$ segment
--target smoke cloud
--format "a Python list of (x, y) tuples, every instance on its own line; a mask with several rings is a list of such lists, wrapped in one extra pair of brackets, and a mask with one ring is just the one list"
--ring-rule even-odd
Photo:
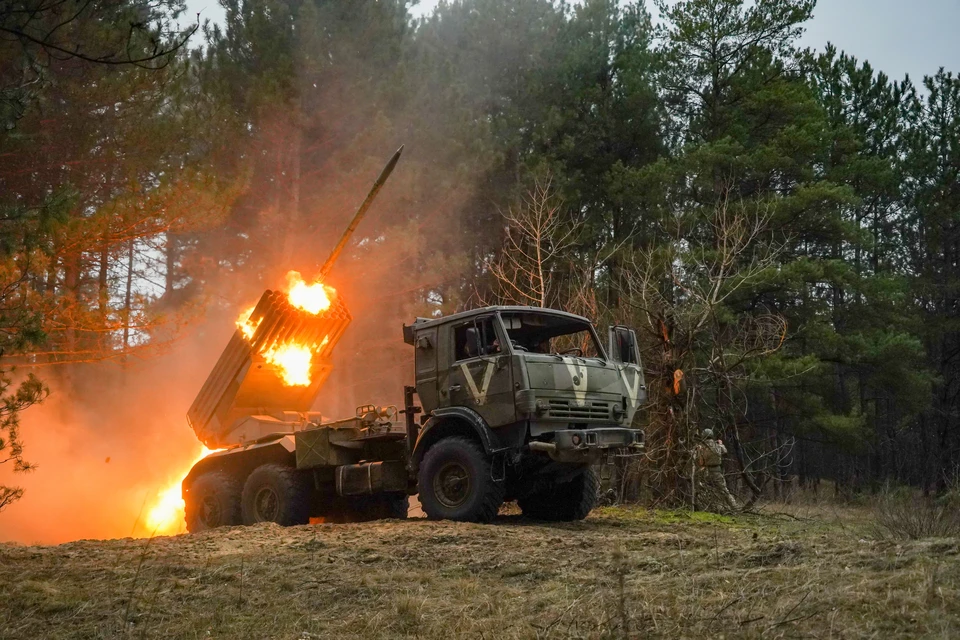
[(178, 481), (203, 448), (186, 423), (185, 413), (216, 354), (217, 345), (225, 343), (233, 328), (228, 322), (208, 322), (185, 335), (168, 353), (149, 361), (128, 364), (105, 363), (76, 366), (68, 379), (48, 379), (52, 393), (45, 403), (23, 412), (21, 420), (26, 459), (38, 466), (33, 472), (18, 475), (0, 468), (0, 483), (24, 487), (26, 496), (0, 513), (0, 540), (28, 543), (56, 543), (85, 538), (109, 538), (151, 535), (145, 521), (146, 512), (161, 490)]

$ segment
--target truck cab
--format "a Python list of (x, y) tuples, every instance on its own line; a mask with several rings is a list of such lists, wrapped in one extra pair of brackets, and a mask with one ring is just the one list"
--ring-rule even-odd
[[(635, 332), (625, 327), (610, 327), (606, 351), (589, 319), (557, 310), (514, 306), (486, 307), (437, 319), (420, 318), (403, 328), (405, 341), (414, 347), (416, 392), (422, 406), (421, 428), (416, 435), (411, 464), (418, 478), (421, 501), (428, 515), (458, 519), (487, 519), (503, 499), (517, 499), (525, 513), (542, 519), (574, 519), (585, 516), (596, 495), (596, 479), (590, 465), (614, 454), (638, 453), (643, 447), (642, 432), (633, 426), (637, 410), (647, 398)], [(472, 492), (484, 485), (491, 495), (486, 506), (444, 495), (445, 487), (471, 485)], [(474, 451), (446, 455), (434, 449), (452, 436)], [(459, 467), (460, 483), (447, 479), (437, 482), (431, 476), (443, 466), (449, 469)], [(492, 482), (469, 477), (476, 466), (493, 469)], [(460, 459), (441, 464), (435, 458)], [(484, 458), (462, 464), (470, 456)]]

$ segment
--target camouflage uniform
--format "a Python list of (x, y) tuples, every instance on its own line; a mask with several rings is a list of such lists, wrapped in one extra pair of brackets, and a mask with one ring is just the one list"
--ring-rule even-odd
[(726, 501), (732, 510), (739, 509), (739, 505), (727, 487), (722, 470), (722, 456), (726, 454), (727, 450), (723, 444), (714, 439), (712, 431), (708, 429), (704, 431), (704, 442), (700, 445), (698, 460), (704, 471), (704, 484), (716, 490)]

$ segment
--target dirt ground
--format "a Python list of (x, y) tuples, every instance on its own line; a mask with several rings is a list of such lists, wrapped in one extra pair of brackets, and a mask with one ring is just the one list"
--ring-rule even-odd
[(819, 509), (732, 517), (605, 507), (582, 523), (545, 525), (506, 514), (491, 526), (415, 520), (354, 524), (324, 524), (283, 529), (271, 525), (146, 540), (81, 541), (51, 547), (0, 545), (0, 638), (203, 637), (244, 638), (409, 638), (794, 637), (839, 638), (960, 637), (960, 538), (910, 542), (883, 539), (864, 511)]

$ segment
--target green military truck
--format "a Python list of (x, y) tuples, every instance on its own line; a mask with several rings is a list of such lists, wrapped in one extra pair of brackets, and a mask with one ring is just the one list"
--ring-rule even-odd
[[(646, 394), (634, 332), (624, 327), (611, 327), (607, 354), (587, 318), (549, 309), (504, 306), (483, 308), (436, 319), (420, 319), (402, 329), (405, 341), (414, 347), (415, 386), (407, 387), (404, 408), (362, 406), (352, 418), (328, 422), (308, 409), (318, 388), (293, 394), (276, 381), (278, 373), (254, 354), (238, 331), (188, 416), (207, 446), (232, 445), (201, 460), (182, 482), (189, 531), (270, 520), (285, 525), (307, 523), (311, 517), (324, 519), (405, 516), (407, 495), (417, 494), (427, 517), (468, 521), (491, 521), (505, 500), (516, 500), (525, 515), (542, 520), (583, 519), (596, 503), (597, 481), (591, 466), (610, 456), (639, 452), (643, 432), (630, 426)], [(280, 297), (270, 292), (263, 297), (275, 301)], [(222, 363), (232, 359), (235, 371)]]
[[(192, 532), (223, 526), (271, 521), (283, 525), (305, 524), (314, 518), (330, 521), (406, 516), (409, 495), (418, 494), (423, 511), (429, 518), (484, 522), (492, 519), (505, 500), (516, 500), (526, 516), (546, 520), (582, 520), (595, 504), (598, 483), (592, 465), (616, 455), (636, 455), (643, 447), (641, 430), (634, 428), (634, 417), (646, 394), (635, 332), (623, 326), (610, 327), (606, 351), (588, 319), (556, 310), (526, 307), (489, 307), (437, 318), (420, 318), (403, 328), (403, 340), (414, 349), (412, 385), (405, 387), (404, 407), (364, 405), (352, 417), (332, 421), (311, 409), (332, 368), (330, 355), (352, 319), (342, 298), (331, 290), (330, 305), (316, 313), (294, 306), (285, 293), (267, 291), (228, 344), (187, 413), (188, 421), (204, 445), (217, 450), (196, 463), (182, 482), (187, 528)], [(309, 383), (285, 384), (279, 366), (266, 356), (276, 345), (306, 345), (311, 358)], [(320, 272), (324, 277), (400, 156), (399, 150), (388, 164)]]
[(598, 487), (592, 465), (611, 455), (637, 452), (642, 446), (642, 431), (631, 428), (637, 409), (647, 396), (634, 332), (624, 327), (611, 327), (608, 358), (590, 321), (579, 316), (549, 309), (505, 306), (474, 310), (436, 319), (420, 319), (404, 329), (405, 341), (415, 347), (415, 388), (426, 418), (408, 437), (414, 442), (407, 466), (424, 511), (430, 517), (477, 521), (491, 520), (505, 500), (516, 500), (525, 515), (544, 520), (582, 520), (594, 506)]

